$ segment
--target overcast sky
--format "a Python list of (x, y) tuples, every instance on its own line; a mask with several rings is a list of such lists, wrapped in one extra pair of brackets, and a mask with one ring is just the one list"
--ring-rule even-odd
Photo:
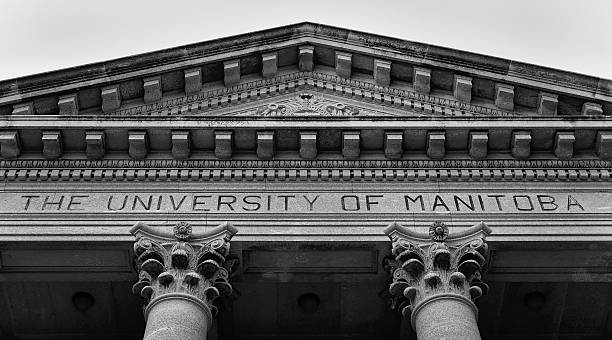
[(309, 21), (496, 56), (612, 79), (612, 0), (522, 0), (500, 1), (488, 0), (412, 1), (354, 0), (350, 1), (330, 0), (273, 1), (265, 0), (237, 1), (163, 1), (155, 0), (139, 1), (117, 0), (92, 1), (84, 0), (0, 0), (0, 79), (6, 79), (100, 61), (237, 34), (305, 21)]

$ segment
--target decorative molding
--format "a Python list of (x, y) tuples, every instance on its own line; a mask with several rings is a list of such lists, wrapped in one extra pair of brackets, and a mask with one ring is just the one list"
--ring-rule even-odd
[[(457, 100), (437, 97), (422, 93), (385, 86), (381, 86), (374, 83), (342, 78), (338, 76), (320, 72), (296, 72), (271, 78), (248, 82), (220, 89), (204, 91), (197, 94), (183, 96), (158, 101), (154, 103), (134, 106), (116, 110), (104, 115), (133, 116), (143, 115), (160, 116), (191, 115), (204, 114), (214, 116), (216, 109), (239, 105), (243, 103), (288, 92), (317, 89), (355, 100), (373, 101), (382, 105), (388, 105), (408, 111), (423, 114), (429, 114), (467, 116), (497, 116), (501, 117), (510, 116), (516, 117), (521, 115), (506, 111), (475, 105)], [(236, 112), (237, 115), (266, 115), (261, 113), (262, 108), (258, 107)], [(379, 115), (386, 115), (380, 111)]]
[(226, 260), (229, 254), (230, 240), (237, 232), (235, 228), (227, 223), (207, 232), (194, 233), (190, 224), (181, 221), (175, 225), (171, 233), (139, 222), (130, 231), (137, 238), (134, 247), (135, 262), (139, 275), (139, 280), (133, 287), (133, 292), (145, 298), (145, 320), (151, 306), (158, 300), (170, 294), (177, 293), (187, 294), (205, 304), (213, 314), (216, 309), (212, 304), (215, 299), (220, 296), (229, 296), (232, 292), (232, 287), (229, 282), (229, 276), (237, 264), (236, 260)]
[(253, 115), (267, 117), (290, 116), (307, 116), (311, 115), (330, 116), (334, 117), (341, 116), (350, 116), (375, 115), (374, 112), (361, 110), (360, 109), (340, 102), (336, 102), (326, 99), (315, 93), (309, 92), (301, 92), (289, 100), (285, 100), (263, 106), (252, 112), (243, 113), (242, 115), (249, 116)]
[(385, 260), (385, 266), (392, 275), (392, 282), (389, 287), (389, 292), (393, 297), (393, 306), (405, 315), (412, 314), (412, 324), (415, 325), (415, 314), (422, 304), (435, 296), (451, 294), (464, 299), (469, 303), (488, 292), (488, 285), (482, 282), (482, 274), (486, 271), (489, 255), (488, 247), (484, 239), (491, 233), (491, 229), (482, 222), (472, 227), (453, 234), (449, 234), (449, 228), (444, 223), (437, 221), (430, 226), (428, 233), (419, 233), (395, 223), (391, 224), (384, 232), (391, 239), (393, 259)]
[(2, 160), (0, 164), (0, 180), (15, 181), (180, 181), (196, 180), (213, 181), (297, 181), (434, 181), (438, 182), (451, 181), (609, 181), (612, 170), (612, 162), (599, 160), (441, 160), (437, 161), (395, 160), (267, 160), (93, 160)]

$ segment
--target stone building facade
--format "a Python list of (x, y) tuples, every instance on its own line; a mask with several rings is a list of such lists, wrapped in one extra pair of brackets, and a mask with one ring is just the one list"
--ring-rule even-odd
[(612, 120), (612, 81), (503, 59), (311, 23), (304, 23), (0, 82), (0, 212), (0, 339), (15, 339), (399, 339), (609, 339), (612, 335)]

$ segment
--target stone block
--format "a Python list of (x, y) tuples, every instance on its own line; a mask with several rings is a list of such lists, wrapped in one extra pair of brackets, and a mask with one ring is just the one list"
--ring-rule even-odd
[(104, 87), (101, 89), (102, 107), (102, 111), (106, 113), (111, 112), (119, 108), (121, 104), (121, 96), (119, 88), (116, 84), (112, 86)]
[(528, 131), (515, 131), (512, 135), (511, 145), (511, 149), (513, 157), (520, 159), (525, 159), (530, 156), (531, 146), (531, 133)]
[(60, 96), (58, 101), (59, 115), (77, 115), (79, 110), (78, 98), (78, 94), (70, 94), (68, 95)]
[(276, 76), (277, 71), (278, 69), (278, 65), (277, 52), (271, 52), (273, 53), (268, 53), (262, 54), (262, 76), (265, 78), (270, 78)]
[(148, 103), (160, 100), (162, 97), (162, 91), (161, 76), (152, 77), (143, 79), (144, 95), (144, 103)]
[(347, 79), (351, 77), (352, 61), (352, 54), (349, 53), (336, 51), (335, 58), (335, 63), (336, 71), (337, 75), (343, 78), (347, 78)]
[(398, 159), (402, 157), (402, 153), (403, 151), (402, 147), (403, 141), (403, 132), (386, 132), (385, 135), (384, 145), (385, 151), (385, 156), (389, 159)]
[(413, 82), (414, 90), (421, 93), (429, 94), (430, 92), (431, 70), (429, 69), (418, 67), (414, 67)]
[(488, 153), (488, 132), (470, 132), (469, 137), (469, 154), (472, 159), (483, 159), (487, 157)]
[(303, 72), (309, 72), (313, 71), (314, 67), (314, 46), (300, 46), (299, 51), (298, 62), (299, 70)]
[(4, 158), (9, 159), (18, 157), (20, 155), (21, 149), (20, 141), (18, 131), (13, 130), (11, 131), (0, 131), (0, 155)]
[(312, 159), (316, 158), (318, 153), (317, 144), (317, 132), (313, 131), (300, 131), (299, 135), (300, 137), (300, 157), (304, 159)]
[(471, 77), (459, 75), (455, 75), (453, 85), (453, 94), (456, 99), (462, 102), (469, 103), (471, 102), (472, 80)]
[(202, 87), (202, 73), (201, 68), (197, 67), (199, 68), (195, 68), (189, 69), (184, 71), (185, 89), (185, 93), (188, 95), (196, 93), (200, 91)]
[(215, 147), (214, 152), (216, 157), (222, 159), (229, 159), (232, 155), (232, 131), (214, 131), (215, 139)]
[(360, 157), (360, 132), (351, 131), (349, 132), (343, 132), (342, 151), (344, 158), (353, 159)]
[(238, 84), (241, 76), (240, 71), (240, 62), (239, 58), (234, 60), (226, 61), (222, 64), (224, 64), (224, 83), (226, 87), (229, 87)]
[(48, 159), (55, 159), (59, 158), (62, 154), (62, 139), (60, 131), (42, 131), (43, 156)]
[(427, 132), (427, 156), (433, 159), (442, 159), (445, 155), (445, 132)]
[(274, 156), (274, 132), (270, 131), (258, 131), (257, 134), (257, 154), (258, 158), (267, 160), (268, 159), (272, 159)]
[(598, 131), (596, 139), (596, 152), (598, 156), (602, 159), (607, 160), (612, 160), (612, 131)]
[(573, 132), (557, 132), (555, 138), (554, 152), (557, 157), (561, 159), (569, 159), (573, 157), (574, 150), (573, 149), (575, 141), (575, 137)]
[(86, 131), (85, 135), (86, 149), (86, 155), (88, 159), (103, 159), (105, 152), (105, 135), (104, 131)]
[(129, 131), (128, 134), (129, 152), (129, 156), (134, 159), (143, 159), (147, 157), (148, 151), (148, 137), (146, 131)]
[(602, 115), (603, 113), (602, 105), (590, 102), (585, 102), (583, 105), (581, 113), (583, 115)]
[(512, 111), (514, 110), (514, 86), (509, 85), (505, 84), (497, 83), (495, 85), (495, 105), (499, 108), (503, 110)]
[(34, 107), (32, 102), (27, 102), (25, 103), (21, 103), (13, 105), (13, 108), (12, 115), (33, 115), (35, 114)]
[(557, 115), (558, 95), (548, 93), (540, 92), (538, 96), (538, 107), (537, 107), (539, 115), (552, 116)]
[(376, 84), (383, 86), (389, 86), (390, 84), (391, 78), (390, 74), (391, 70), (391, 63), (392, 62), (378, 59), (374, 59), (373, 75), (375, 80)]
[(172, 154), (173, 158), (178, 159), (185, 159), (189, 158), (190, 154), (190, 135), (189, 131), (172, 131), (171, 135), (172, 149)]

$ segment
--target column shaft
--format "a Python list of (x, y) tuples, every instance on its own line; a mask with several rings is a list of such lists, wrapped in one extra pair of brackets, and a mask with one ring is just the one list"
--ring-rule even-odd
[(207, 306), (196, 298), (186, 294), (175, 293), (162, 296), (155, 300), (151, 301), (146, 310), (145, 315), (147, 319), (144, 340), (170, 340), (174, 339), (189, 340), (206, 340), (207, 336), (207, 331), (212, 318), (211, 312)]
[(412, 314), (412, 320), (413, 326), (418, 336), (418, 340), (480, 340), (481, 338), (477, 325), (476, 314), (476, 308), (473, 303), (466, 298), (462, 296), (451, 294), (440, 294), (421, 302), (415, 309)]

